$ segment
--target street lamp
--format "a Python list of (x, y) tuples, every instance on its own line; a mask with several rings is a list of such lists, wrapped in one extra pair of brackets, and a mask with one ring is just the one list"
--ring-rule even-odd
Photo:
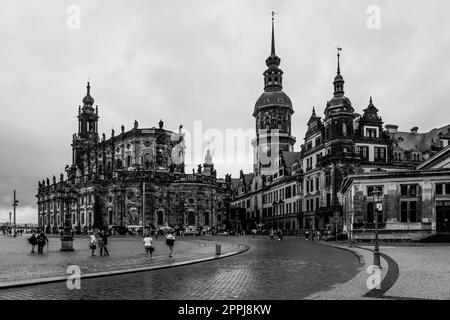
[(71, 226), (71, 200), (75, 200), (77, 198), (68, 190), (62, 190), (60, 197), (62, 200), (61, 210), (63, 214), (64, 222), (64, 228), (60, 238), (61, 242), (61, 246), (60, 251), (74, 251), (73, 244), (73, 234)]
[(13, 232), (13, 237), (16, 237), (16, 207), (18, 206), (18, 202), (19, 202), (16, 198), (16, 190), (14, 190), (14, 197), (12, 206), (13, 206), (14, 217)]
[(381, 203), (381, 198), (383, 193), (376, 187), (375, 186), (373, 190), (370, 194), (371, 197), (373, 201), (373, 208), (375, 220), (375, 238), (374, 259), (374, 265), (379, 267), (381, 268), (380, 260), (380, 256), (378, 238), (378, 213), (376, 204)]

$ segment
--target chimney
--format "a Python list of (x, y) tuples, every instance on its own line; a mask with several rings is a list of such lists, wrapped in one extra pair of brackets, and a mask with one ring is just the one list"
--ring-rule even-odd
[(397, 133), (398, 131), (398, 127), (397, 125), (387, 124), (386, 126), (385, 124), (385, 129), (386, 129), (388, 133)]
[(411, 130), (411, 131), (413, 134), (417, 134), (418, 133), (418, 129), (420, 128), (417, 127), (413, 127)]

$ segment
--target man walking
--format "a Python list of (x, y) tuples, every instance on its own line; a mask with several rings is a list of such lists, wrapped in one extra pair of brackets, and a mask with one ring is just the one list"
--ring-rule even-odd
[(100, 256), (104, 255), (103, 254), (103, 251), (105, 251), (105, 255), (109, 256), (108, 245), (108, 237), (106, 232), (104, 230), (100, 235), (101, 242), (99, 241), (100, 252)]

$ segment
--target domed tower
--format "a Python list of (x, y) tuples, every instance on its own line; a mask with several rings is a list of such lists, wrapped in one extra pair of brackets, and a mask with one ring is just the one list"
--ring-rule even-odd
[(86, 96), (82, 99), (83, 107), (79, 106), (78, 115), (78, 133), (73, 137), (73, 141), (72, 145), (73, 149), (73, 165), (74, 165), (81, 169), (83, 168), (83, 159), (82, 159), (84, 151), (89, 147), (92, 147), (99, 140), (98, 133), (98, 106), (94, 107), (93, 108), (94, 100), (90, 93), (90, 84), (88, 81), (87, 86), (87, 91)]
[[(279, 67), (281, 60), (276, 54), (275, 49), (274, 24), (274, 12), (272, 12), (272, 27), (271, 54), (266, 60), (267, 70), (263, 73), (264, 77), (264, 91), (258, 99), (255, 105), (253, 115), (255, 117), (256, 133), (256, 140), (253, 145), (256, 149), (255, 173), (258, 174), (261, 165), (260, 156), (260, 152), (262, 145), (266, 145), (278, 140), (277, 147), (280, 151), (293, 151), (293, 147), (296, 140), (291, 134), (291, 117), (294, 112), (290, 98), (282, 91), (283, 72)], [(279, 156), (273, 154), (271, 156)]]
[(340, 54), (341, 48), (338, 48), (337, 61), (337, 74), (334, 79), (333, 83), (334, 87), (334, 93), (332, 99), (328, 101), (324, 112), (325, 114), (324, 122), (325, 132), (325, 141), (332, 141), (329, 151), (333, 154), (343, 154), (352, 152), (354, 143), (353, 140), (353, 121), (356, 115), (349, 99), (344, 94), (344, 84), (345, 82), (341, 74), (340, 65)]

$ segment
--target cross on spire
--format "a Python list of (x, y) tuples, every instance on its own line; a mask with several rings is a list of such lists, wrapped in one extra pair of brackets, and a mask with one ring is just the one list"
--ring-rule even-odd
[(274, 28), (274, 18), (275, 14), (279, 14), (273, 11), (271, 12), (272, 18), (272, 34), (271, 51), (271, 55), (275, 55), (275, 45)]
[(337, 58), (338, 62), (337, 69), (337, 74), (341, 75), (340, 74), (340, 51), (342, 51), (342, 48), (338, 46), (336, 47), (337, 51)]

